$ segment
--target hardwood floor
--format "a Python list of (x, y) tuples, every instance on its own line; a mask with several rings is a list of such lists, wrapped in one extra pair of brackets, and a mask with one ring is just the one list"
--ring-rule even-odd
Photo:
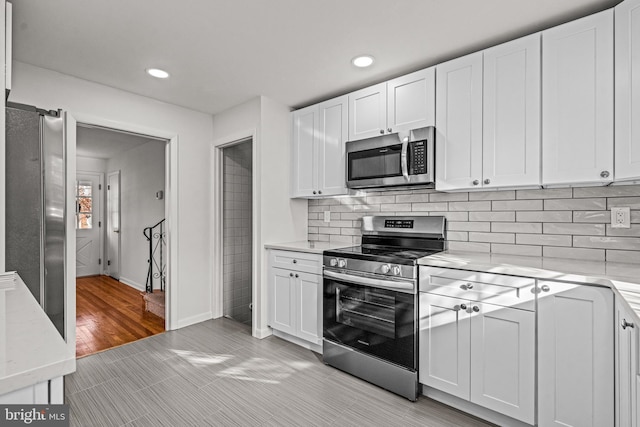
[(140, 292), (107, 276), (93, 276), (76, 279), (76, 356), (81, 357), (124, 344), (157, 334), (165, 331), (164, 320), (160, 317), (144, 310), (144, 303)]
[(415, 403), (324, 364), (319, 355), (273, 336), (263, 339), (252, 338), (249, 327), (231, 320), (222, 318), (175, 330), (78, 360), (77, 371), (65, 378), (66, 403), (70, 404), (70, 426), (75, 427), (211, 426), (294, 426), (485, 427), (492, 425), (423, 396)]

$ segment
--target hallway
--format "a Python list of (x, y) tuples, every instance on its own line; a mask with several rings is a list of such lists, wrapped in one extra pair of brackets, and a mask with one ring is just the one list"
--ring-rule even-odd
[(119, 282), (108, 276), (79, 277), (76, 281), (76, 357), (81, 357), (157, 334), (165, 331), (164, 319), (154, 314), (145, 311), (141, 292)]

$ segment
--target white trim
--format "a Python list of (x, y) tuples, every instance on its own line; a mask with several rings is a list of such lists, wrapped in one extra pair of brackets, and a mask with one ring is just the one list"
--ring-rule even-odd
[[(118, 280), (120, 279), (121, 261), (121, 236), (119, 233), (117, 236), (118, 241), (117, 244), (118, 248), (117, 255), (117, 267), (118, 265), (117, 278), (112, 273), (111, 268), (109, 268), (109, 261), (113, 258), (107, 249), (106, 253), (106, 258), (109, 260), (105, 262), (105, 272), (113, 278)], [(121, 197), (120, 199), (121, 191), (121, 172), (118, 168), (118, 170), (107, 172), (106, 176), (107, 186), (110, 186), (110, 179), (113, 175), (117, 177), (118, 186), (118, 216), (119, 214), (118, 223), (121, 227)], [(107, 194), (105, 206), (107, 213), (110, 209), (110, 200), (108, 192)], [(109, 233), (106, 233), (105, 239), (106, 247), (111, 247)], [(111, 226), (110, 222), (107, 222), (107, 227), (104, 229), (108, 230)]]
[(258, 323), (260, 318), (261, 305), (257, 303), (258, 290), (262, 273), (259, 260), (262, 255), (260, 249), (260, 231), (259, 227), (260, 213), (260, 192), (259, 169), (260, 160), (258, 151), (259, 143), (256, 128), (250, 128), (213, 141), (211, 148), (211, 185), (212, 193), (211, 207), (212, 211), (210, 229), (211, 227), (211, 244), (212, 263), (211, 267), (212, 287), (211, 297), (212, 317), (217, 319), (223, 315), (223, 188), (222, 149), (238, 143), (250, 140), (252, 144), (253, 169), (252, 174), (252, 301), (253, 306), (252, 317), (252, 336), (260, 338), (268, 336)]
[(120, 282), (126, 285), (142, 292), (145, 292), (146, 287), (142, 284), (138, 283), (133, 280), (129, 279), (125, 277), (120, 277), (119, 282)]
[[(6, 224), (6, 219), (5, 215), (6, 211), (6, 96), (4, 99), (0, 113), (0, 127), (2, 130), (0, 137), (0, 242), (3, 242), (0, 245), (0, 272), (5, 272), (5, 258), (6, 254), (5, 250), (6, 234), (5, 230)], [(6, 72), (7, 68), (5, 61), (6, 57), (5, 52), (6, 46), (5, 35), (5, 31), (0, 31), (0, 68)], [(6, 22), (6, 1), (0, 0), (0, 18), (1, 22)], [(3, 82), (7, 78), (4, 75)]]
[[(173, 291), (173, 284), (177, 284), (179, 275), (178, 248), (178, 207), (179, 195), (178, 178), (179, 174), (178, 161), (178, 147), (179, 135), (175, 132), (164, 129), (152, 128), (131, 123), (111, 120), (84, 113), (73, 113), (76, 120), (82, 124), (98, 126), (145, 135), (155, 138), (160, 138), (168, 140), (167, 149), (165, 177), (166, 181), (165, 215), (167, 227), (167, 267), (165, 329), (170, 330), (178, 329), (184, 321), (178, 323), (178, 294)], [(73, 246), (75, 251), (75, 242)], [(0, 120), (4, 120), (4, 116)]]
[(65, 287), (65, 312), (64, 319), (65, 339), (67, 346), (67, 357), (75, 359), (76, 349), (76, 240), (75, 215), (70, 214), (75, 211), (75, 197), (68, 197), (75, 192), (75, 182), (77, 174), (76, 167), (76, 138), (77, 122), (74, 116), (68, 112), (64, 112), (63, 127), (65, 146), (64, 160), (65, 164), (66, 211), (65, 226)]
[(211, 311), (192, 316), (184, 319), (180, 319), (176, 329), (179, 329), (185, 327), (205, 321), (212, 319), (211, 313), (212, 315)]
[[(100, 186), (98, 191), (99, 205), (98, 220), (100, 224), (99, 237), (99, 257), (102, 261), (99, 267), (98, 274), (104, 274), (106, 263), (104, 259), (104, 249), (106, 238), (105, 232), (106, 228), (104, 218), (105, 217), (106, 201), (104, 188), (105, 173), (103, 172), (88, 171), (82, 170), (76, 170), (76, 181), (78, 175), (98, 176), (99, 186)], [(76, 269), (76, 277), (80, 277), (77, 274), (77, 266)], [(75, 193), (72, 197), (75, 200)]]

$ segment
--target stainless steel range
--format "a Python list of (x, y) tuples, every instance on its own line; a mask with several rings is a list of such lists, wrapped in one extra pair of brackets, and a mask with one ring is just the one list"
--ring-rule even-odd
[(416, 400), (418, 395), (417, 321), (418, 317), (418, 259), (445, 249), (445, 217), (407, 217), (369, 216), (362, 219), (362, 245), (324, 252), (323, 295), (323, 358), (326, 363), (412, 400)]

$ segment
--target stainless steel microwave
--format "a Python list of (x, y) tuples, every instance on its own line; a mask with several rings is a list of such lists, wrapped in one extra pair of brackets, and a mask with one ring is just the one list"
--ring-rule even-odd
[(434, 144), (435, 134), (433, 126), (415, 133), (420, 136), (415, 140), (410, 140), (408, 136), (401, 142), (395, 134), (355, 141), (346, 142), (346, 179), (348, 188), (359, 189), (416, 185), (433, 186), (435, 177), (434, 172)]

